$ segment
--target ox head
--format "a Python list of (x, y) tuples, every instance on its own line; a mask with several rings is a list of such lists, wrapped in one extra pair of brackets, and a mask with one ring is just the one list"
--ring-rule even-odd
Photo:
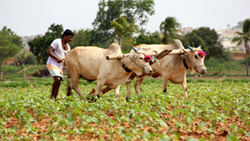
[(143, 73), (150, 75), (152, 73), (152, 69), (149, 63), (151, 60), (151, 56), (149, 55), (145, 55), (142, 51), (138, 51), (136, 48), (134, 53), (132, 53), (124, 54), (116, 56), (107, 56), (106, 59), (111, 60), (120, 60), (122, 64), (123, 64), (129, 69), (136, 73), (137, 75), (141, 75)]
[(192, 75), (193, 73), (197, 72), (201, 74), (205, 74), (207, 70), (206, 69), (204, 62), (204, 59), (206, 55), (207, 54), (203, 51), (202, 50), (200, 46), (196, 48), (194, 48), (189, 46), (187, 47), (191, 50), (186, 50), (184, 55), (184, 59), (186, 62), (189, 70)]

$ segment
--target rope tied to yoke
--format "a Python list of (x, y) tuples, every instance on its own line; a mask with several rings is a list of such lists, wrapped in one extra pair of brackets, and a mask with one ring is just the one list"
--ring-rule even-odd
[[(174, 55), (176, 56), (172, 58), (171, 61), (169, 61), (166, 65), (155, 71), (152, 72), (155, 73), (165, 68), (166, 66), (167, 68), (167, 65), (175, 59), (178, 55)], [(137, 80), (144, 79), (146, 75), (143, 76), (138, 78), (137, 76)], [(131, 82), (133, 80), (128, 79), (127, 82)], [(151, 66), (155, 63), (158, 61), (154, 61), (151, 65)]]

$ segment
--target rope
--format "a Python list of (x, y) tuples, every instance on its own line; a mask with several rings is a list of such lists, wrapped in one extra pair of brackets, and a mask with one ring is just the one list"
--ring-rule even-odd
[[(166, 65), (155, 71), (152, 73), (155, 73), (161, 70), (166, 67), (167, 67), (168, 64), (174, 60), (177, 56), (176, 54), (175, 57), (172, 58)], [(152, 65), (153, 65), (153, 64), (152, 63)]]
[[(159, 69), (155, 71), (152, 72), (155, 73), (166, 67), (167, 67), (168, 64), (174, 60), (177, 56), (176, 54), (175, 57), (172, 58), (171, 61), (170, 61), (163, 67), (162, 67)], [(143, 75), (145, 76), (138, 78), (137, 76), (137, 80), (144, 79), (146, 75)], [(127, 80), (127, 82), (131, 82), (133, 80), (128, 79), (130, 80)], [(153, 65), (155, 62), (152, 64)]]

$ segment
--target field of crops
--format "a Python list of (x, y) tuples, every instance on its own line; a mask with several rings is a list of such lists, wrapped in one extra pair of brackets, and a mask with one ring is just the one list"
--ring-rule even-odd
[[(79, 98), (74, 91), (72, 97), (66, 97), (66, 86), (64, 82), (60, 88), (57, 101), (49, 100), (51, 85), (30, 85), (26, 87), (1, 87), (0, 108), (0, 140), (106, 140), (159, 140), (163, 141), (170, 140), (186, 140), (190, 141), (221, 140), (219, 141), (227, 140), (234, 141), (241, 140), (245, 141), (250, 140), (250, 91), (249, 82), (218, 81), (208, 82), (188, 82), (188, 92), (189, 98), (185, 101), (181, 85), (176, 85), (169, 83), (167, 94), (161, 93), (161, 81), (150, 81), (142, 84), (142, 91), (140, 96), (133, 95), (128, 103), (125, 98), (127, 93), (124, 85), (121, 86), (121, 94), (118, 99), (114, 98), (113, 90), (105, 94), (95, 102), (88, 101), (88, 97)], [(91, 91), (95, 84), (90, 84), (86, 85), (79, 85), (84, 94)]]

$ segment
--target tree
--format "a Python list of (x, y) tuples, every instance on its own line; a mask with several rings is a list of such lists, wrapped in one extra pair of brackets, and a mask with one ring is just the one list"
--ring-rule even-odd
[(5, 26), (4, 26), (2, 30), (0, 32), (0, 78), (2, 78), (2, 66), (3, 60), (9, 57), (11, 57), (18, 53), (23, 47), (22, 42), (22, 38), (17, 35), (10, 29)]
[(120, 18), (116, 21), (112, 21), (111, 24), (111, 25), (114, 29), (115, 34), (120, 46), (122, 45), (122, 41), (125, 37), (129, 40), (127, 41), (132, 41), (133, 39), (132, 35), (138, 31), (138, 27), (139, 26), (135, 25), (135, 22), (129, 23), (127, 22), (126, 17), (118, 17)]
[(37, 64), (43, 63), (44, 65), (46, 62), (48, 57), (47, 52), (47, 50), (52, 42), (53, 42), (53, 40), (57, 38), (61, 38), (63, 30), (63, 26), (61, 25), (52, 24), (48, 29), (44, 36), (39, 36), (34, 39), (33, 40), (28, 42), (29, 47), (30, 45), (30, 50), (37, 58)]
[(99, 3), (99, 10), (97, 14), (96, 18), (92, 24), (94, 27), (94, 33), (92, 37), (91, 42), (93, 44), (100, 43), (108, 45), (112, 42), (113, 42), (114, 37), (116, 36), (113, 29), (112, 28), (111, 23), (112, 21), (116, 21), (121, 17), (126, 17), (127, 22), (130, 24), (134, 22), (136, 20), (135, 25), (141, 26), (145, 24), (148, 20), (148, 15), (152, 15), (154, 14), (154, 10), (153, 5), (154, 7), (154, 1), (152, 0), (142, 0), (138, 1), (130, 0), (110, 0), (104, 1), (106, 0), (101, 0)]
[(30, 52), (29, 49), (22, 49), (16, 56), (16, 62), (22, 63), (21, 64), (21, 65), (23, 64), (28, 65), (26, 64), (32, 65), (36, 63), (36, 58), (33, 53)]
[(142, 44), (162, 44), (162, 43), (159, 33), (157, 32), (151, 33), (149, 32), (145, 34), (140, 34), (136, 39), (136, 41), (137, 45)]
[(160, 30), (163, 35), (163, 39), (162, 40), (164, 44), (167, 44), (170, 40), (169, 41), (170, 37), (175, 38), (177, 37), (178, 28), (181, 26), (174, 17), (168, 17), (166, 18), (165, 19), (165, 20), (161, 22), (160, 26)]
[(201, 46), (201, 47), (207, 54), (206, 59), (210, 58), (211, 57), (223, 57), (223, 47), (218, 40), (218, 36), (217, 32), (213, 29), (211, 29), (207, 27), (201, 27), (199, 28), (194, 30), (190, 33), (186, 34), (182, 39), (184, 45), (187, 46), (195, 46), (193, 47)]
[(77, 46), (91, 46), (91, 42), (90, 44), (92, 33), (93, 35), (93, 30), (88, 29), (84, 30), (85, 29), (81, 29), (77, 31), (74, 31), (74, 39), (69, 43), (71, 48), (72, 49)]
[(234, 42), (238, 42), (237, 45), (239, 45), (243, 43), (244, 41), (244, 44), (246, 52), (246, 66), (247, 76), (249, 76), (249, 71), (248, 60), (248, 56), (250, 53), (249, 43), (248, 43), (250, 40), (250, 19), (246, 19), (243, 23), (242, 32), (237, 32), (235, 33), (239, 36), (233, 38), (232, 40), (233, 44)]
[(205, 41), (194, 32), (190, 32), (190, 33), (185, 34), (183, 38), (181, 40), (183, 44), (183, 46), (187, 48), (188, 46), (195, 47), (201, 46), (204, 51), (207, 52), (209, 51), (207, 50)]

